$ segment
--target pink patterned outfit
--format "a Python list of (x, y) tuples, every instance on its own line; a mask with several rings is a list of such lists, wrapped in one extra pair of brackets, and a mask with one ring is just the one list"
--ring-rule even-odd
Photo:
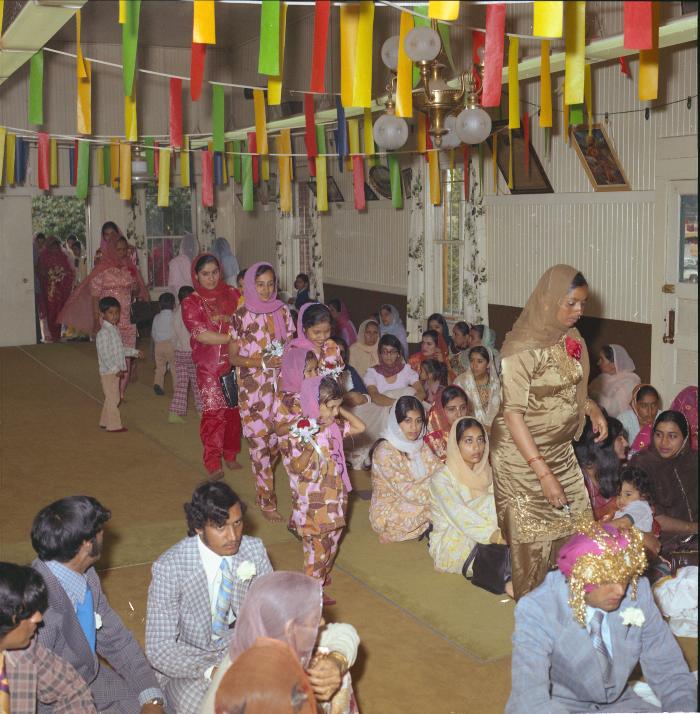
[(100, 299), (111, 296), (119, 301), (121, 309), (118, 327), (124, 346), (134, 348), (136, 344), (137, 330), (136, 325), (131, 323), (131, 307), (133, 300), (133, 293), (137, 290), (138, 284), (133, 274), (128, 268), (120, 267), (112, 267), (95, 275), (90, 282), (90, 291), (93, 297)]

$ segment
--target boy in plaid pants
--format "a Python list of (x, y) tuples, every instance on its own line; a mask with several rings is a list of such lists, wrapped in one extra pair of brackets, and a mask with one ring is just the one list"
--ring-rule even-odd
[(169, 423), (182, 423), (187, 413), (188, 399), (188, 390), (191, 386), (197, 411), (201, 413), (202, 408), (200, 396), (197, 384), (195, 367), (191, 354), (190, 335), (182, 319), (181, 302), (195, 290), (190, 286), (181, 286), (178, 292), (178, 305), (173, 314), (173, 341), (175, 353), (175, 373), (176, 379), (173, 397), (170, 406)]

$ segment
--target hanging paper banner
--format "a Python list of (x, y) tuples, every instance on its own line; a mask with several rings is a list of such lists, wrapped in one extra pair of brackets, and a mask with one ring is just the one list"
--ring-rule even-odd
[(431, 0), (428, 4), (428, 17), (434, 20), (445, 20), (451, 22), (459, 17), (459, 0)]
[(583, 104), (577, 104), (569, 107), (569, 124), (574, 127), (575, 127), (583, 123)]
[(277, 153), (282, 155), (279, 158), (280, 192), (280, 210), (285, 213), (292, 213), (292, 207), (291, 166), (291, 129), (282, 129), (279, 136), (276, 140)]
[(46, 133), (40, 132), (37, 136), (37, 151), (38, 161), (37, 184), (39, 189), (45, 191), (49, 190), (50, 186), (50, 136)]
[(353, 106), (353, 94), (359, 21), (360, 13), (360, 3), (353, 3), (340, 5), (340, 43), (341, 77), (341, 92), (342, 106), (347, 107)]
[(226, 168), (226, 172), (228, 176), (232, 178), (234, 173), (234, 158), (233, 154), (234, 148), (234, 142), (226, 142), (225, 148)]
[(125, 20), (122, 24), (122, 57), (124, 96), (132, 95), (134, 80), (137, 55), (141, 0), (129, 0), (125, 5)]
[(110, 185), (110, 150), (108, 146), (101, 147), (99, 152), (100, 158), (98, 166), (101, 171), (100, 179), (99, 181), (100, 185)]
[(82, 52), (81, 41), (81, 13), (79, 9), (75, 14), (76, 20), (76, 64), (77, 86), (77, 131), (81, 134), (91, 134), (91, 69), (90, 62), (84, 59)]
[[(193, 28), (192, 43), (216, 45), (215, 17), (215, 4), (214, 0), (194, 0)], [(268, 4), (267, 2), (262, 4)]]
[(352, 156), (360, 153), (359, 142), (359, 121), (356, 119), (349, 119), (347, 122), (348, 144), (349, 148), (349, 154)]
[(507, 185), (510, 191), (513, 189), (513, 168), (514, 170), (513, 161), (513, 131), (509, 127), (508, 131), (509, 143), (508, 168), (508, 178)]
[(116, 138), (112, 138), (110, 146), (110, 183), (113, 189), (119, 189), (120, 171), (120, 141)]
[[(395, 154), (391, 153), (388, 156), (390, 178), (391, 196), (392, 206), (396, 209), (403, 208), (403, 201), (401, 177), (400, 167), (398, 158)], [(431, 197), (432, 195), (432, 173), (431, 175)]]
[(319, 155), (315, 157), (316, 171), (316, 185), (317, 189), (316, 198), (318, 211), (328, 211), (327, 170), (327, 160), (325, 155), (327, 152), (325, 130), (324, 126), (316, 126), (316, 139)]
[(234, 140), (233, 145), (234, 154), (233, 159), (233, 178), (235, 183), (240, 184), (242, 183), (242, 158), (241, 154), (242, 150), (242, 140)]
[(337, 128), (337, 148), (339, 167), (341, 174), (344, 170), (343, 159), (348, 156), (347, 132), (344, 108), (340, 97), (336, 96)]
[(462, 144), (463, 158), (463, 177), (464, 199), (465, 201), (469, 201), (470, 184), (470, 153), (471, 147), (467, 144)]
[[(3, 21), (4, 9), (4, 0), (0, 0), (0, 37), (2, 34)], [(1, 174), (1, 170), (0, 172), (0, 184), (1, 182), (2, 177)], [(2, 168), (0, 165), (0, 169)]]
[(375, 155), (375, 148), (373, 134), (373, 126), (371, 109), (365, 107), (364, 111), (363, 132), (364, 152), (370, 166), (374, 166), (378, 164), (378, 159)]
[(253, 188), (253, 165), (252, 156), (248, 154), (242, 156), (243, 209), (245, 211), (254, 211)]
[(30, 61), (29, 100), (29, 122), (36, 125), (43, 125), (43, 91), (44, 65), (43, 50), (39, 50), (36, 54), (33, 55)]
[(374, 0), (361, 0), (358, 18), (355, 57), (362, 60), (354, 62), (354, 69), (352, 97), (352, 106), (359, 107), (370, 107), (372, 100), (372, 49), (374, 14)]
[(528, 112), (525, 111), (522, 119), (524, 154), (524, 163), (526, 174), (530, 178), (530, 118)]
[[(58, 186), (58, 141), (54, 138), (50, 138), (50, 186)], [(2, 173), (0, 168), (0, 180)]]
[(330, 14), (330, 0), (316, 0), (314, 20), (314, 34), (310, 91), (322, 93), (325, 91), (325, 66), (326, 62), (328, 30)]
[[(4, 127), (0, 127), (0, 187), (3, 182), (4, 156), (5, 158), (5, 148), (7, 132)], [(0, 30), (2, 26), (1, 23), (1, 16), (0, 19)], [(0, 0), (1, 4), (2, 0)]]
[(279, 54), (279, 70), (277, 74), (269, 76), (267, 84), (268, 92), (268, 105), (275, 106), (281, 104), (281, 98), (284, 64), (287, 4), (282, 2), (280, 8)]
[(248, 140), (247, 149), (252, 156), (252, 170), (253, 182), (255, 186), (259, 186), (259, 164), (256, 136), (254, 132), (249, 132), (247, 135)]
[(633, 2), (627, 1), (623, 2), (624, 44), (624, 48), (628, 49), (643, 50), (653, 49), (653, 2), (637, 0)]
[(224, 150), (224, 104), (225, 100), (224, 93), (224, 87), (215, 83), (212, 87), (212, 103), (213, 145), (214, 151), (219, 152)]
[(26, 176), (26, 172), (28, 153), (28, 143), (24, 138), (17, 137), (15, 149), (15, 184), (24, 184)]
[(425, 154), (427, 147), (427, 129), (426, 116), (421, 111), (417, 115), (417, 151), (422, 154)]
[(161, 147), (159, 153), (158, 197), (157, 198), (157, 205), (160, 207), (169, 207), (170, 180), (171, 156), (171, 150), (168, 148)]
[(124, 24), (126, 21), (127, 6), (128, 0), (118, 0), (119, 5), (118, 6), (119, 20), (118, 18), (119, 24)]
[(584, 99), (587, 115), (588, 135), (592, 137), (593, 121), (592, 88), (591, 65), (586, 63), (584, 75)]
[(191, 166), (190, 157), (190, 141), (189, 136), (183, 136), (182, 149), (180, 152), (180, 182), (182, 187), (190, 187), (190, 164)]
[(16, 135), (12, 133), (6, 133), (6, 140), (5, 161), (6, 173), (5, 171), (7, 185), (14, 185), (15, 177), (15, 161), (16, 139)]
[(441, 192), (440, 175), (438, 151), (431, 151), (429, 154), (429, 172), (430, 192), (431, 204), (436, 206), (441, 204)]
[(169, 105), (169, 122), (170, 144), (173, 148), (181, 148), (182, 144), (182, 79), (170, 78)]
[(77, 173), (78, 169), (77, 165), (78, 159), (78, 142), (76, 139), (73, 146), (69, 148), (69, 181), (71, 186), (76, 186), (77, 182)]
[(261, 180), (268, 181), (270, 177), (269, 168), (269, 155), (262, 155), (260, 158), (260, 168)]
[(485, 63), (483, 81), (482, 103), (483, 107), (496, 107), (500, 105), (502, 81), (503, 57), (505, 29), (506, 7), (503, 3), (486, 5), (486, 14)]
[(264, 91), (260, 89), (253, 89), (256, 141), (257, 149), (261, 155), (266, 155), (269, 153), (266, 127), (266, 116)]
[(551, 139), (551, 127), (544, 127), (544, 155), (546, 159), (550, 159)]
[(551, 38), (558, 38), (562, 37), (563, 27), (563, 9), (564, 3), (561, 1), (534, 1), (533, 33), (535, 36)]
[(659, 31), (659, 2), (652, 2), (652, 49), (640, 51), (639, 60), (638, 96), (641, 101), (650, 101), (658, 98), (659, 53), (658, 47)]
[(548, 40), (541, 40), (541, 47), (540, 86), (540, 104), (539, 127), (552, 127), (552, 95), (551, 84), (550, 61), (550, 44)]
[(485, 32), (476, 30), (472, 32), (472, 65), (481, 65), (484, 63), (485, 39), (486, 37)]
[(569, 140), (569, 136), (570, 114), (569, 108), (565, 103), (563, 107), (564, 129), (563, 136), (564, 142), (568, 144)]
[(145, 147), (144, 151), (147, 167), (147, 171), (149, 175), (154, 175), (155, 171), (154, 151), (155, 141), (153, 137), (145, 137), (144, 142)]
[(308, 168), (310, 176), (315, 176), (315, 163), (314, 159), (318, 152), (316, 141), (315, 126), (314, 103), (314, 97), (310, 94), (304, 94), (304, 100), (305, 122), (305, 140), (308, 163)]
[(138, 139), (137, 112), (135, 93), (136, 89), (134, 87), (134, 94), (130, 96), (125, 96), (124, 99), (125, 135), (126, 141), (131, 142), (136, 142)]
[(85, 200), (88, 196), (89, 178), (90, 154), (90, 142), (82, 140), (78, 142), (78, 173), (76, 187), (76, 196), (81, 199)]
[(131, 173), (131, 144), (122, 141), (119, 146), (119, 182), (120, 198), (123, 200), (131, 200), (132, 196)]
[(280, 0), (268, 0), (261, 5), (260, 23), (259, 46), (258, 73), (275, 76), (280, 74), (280, 58), (279, 54), (280, 40)]
[(206, 44), (197, 43), (193, 42), (191, 50), (190, 85), (190, 94), (192, 101), (198, 101), (201, 95), (202, 84), (203, 78), (206, 54)]
[(413, 63), (404, 48), (404, 44), (406, 36), (414, 27), (414, 20), (412, 15), (402, 10), (400, 20), (400, 33), (397, 70), (396, 115), (400, 117), (408, 118), (412, 117)]
[(356, 210), (361, 211), (366, 209), (366, 203), (363, 158), (360, 156), (352, 156), (353, 170), (353, 183), (354, 205)]
[(212, 152), (208, 149), (199, 151), (201, 159), (201, 189), (202, 205), (205, 207), (213, 207), (214, 203), (213, 165), (212, 164), (213, 159)]
[(618, 60), (620, 64), (620, 71), (627, 77), (631, 78), (631, 73), (625, 57), (619, 56)]
[(568, 105), (583, 104), (583, 94), (585, 55), (585, 16), (586, 2), (582, 0), (572, 0), (566, 4), (565, 26), (566, 30), (565, 45), (565, 74), (564, 103)]
[(509, 37), (508, 62), (508, 77), (509, 129), (516, 129), (520, 127), (520, 106), (518, 72), (518, 59), (519, 41), (517, 37)]

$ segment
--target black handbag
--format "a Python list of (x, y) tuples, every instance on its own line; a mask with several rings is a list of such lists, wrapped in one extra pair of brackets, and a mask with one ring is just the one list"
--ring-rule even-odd
[[(509, 547), (504, 544), (486, 544), (476, 543), (463, 565), (462, 574), (476, 586), (495, 594), (505, 594), (505, 585), (512, 577), (511, 561)], [(472, 568), (472, 577), (467, 576), (470, 564)]]
[(235, 368), (232, 368), (229, 372), (219, 377), (220, 384), (227, 406), (232, 408), (238, 406), (238, 386)]

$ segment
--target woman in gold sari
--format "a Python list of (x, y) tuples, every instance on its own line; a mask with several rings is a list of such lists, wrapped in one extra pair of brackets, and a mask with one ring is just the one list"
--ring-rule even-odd
[(558, 549), (574, 531), (574, 517), (591, 510), (590, 502), (571, 442), (581, 433), (586, 415), (590, 417), (598, 442), (607, 437), (607, 423), (599, 408), (587, 395), (589, 363), (586, 345), (575, 325), (582, 315), (588, 296), (588, 287), (583, 275), (571, 266), (558, 265), (546, 270), (502, 347), (502, 404), (491, 430), (492, 460), (498, 523), (510, 546), (513, 572), (513, 586), (516, 599), (538, 586), (544, 578), (549, 567), (555, 565)]

